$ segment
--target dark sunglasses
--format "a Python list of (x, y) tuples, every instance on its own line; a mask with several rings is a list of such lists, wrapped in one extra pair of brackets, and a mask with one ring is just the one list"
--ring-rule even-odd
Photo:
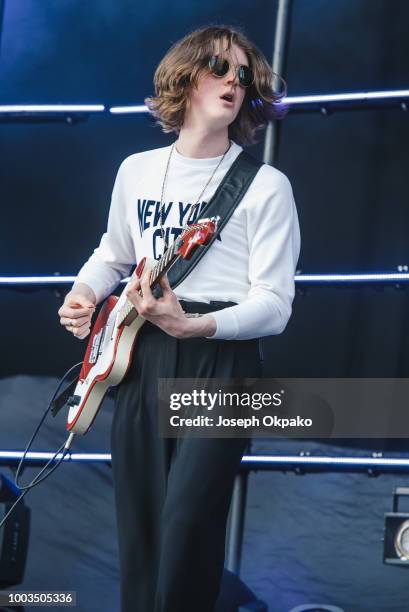
[[(229, 60), (220, 55), (213, 55), (209, 60), (208, 65), (210, 70), (213, 75), (217, 77), (221, 77), (225, 76), (228, 72), (230, 68), (230, 64)], [(238, 69), (239, 82), (241, 86), (245, 87), (249, 87), (253, 82), (254, 78), (252, 69), (248, 66), (244, 65), (235, 66), (235, 75)]]

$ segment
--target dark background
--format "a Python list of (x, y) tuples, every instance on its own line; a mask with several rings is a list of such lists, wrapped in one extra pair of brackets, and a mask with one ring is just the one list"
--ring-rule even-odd
[[(277, 2), (261, 0), (188, 1), (139, 3), (132, 0), (85, 2), (77, 0), (6, 0), (0, 42), (0, 104), (35, 103), (101, 103), (106, 105), (139, 104), (153, 92), (153, 71), (171, 44), (192, 29), (211, 23), (239, 25), (271, 61)], [(407, 575), (404, 570), (381, 566), (383, 512), (389, 510), (393, 485), (406, 483), (407, 478), (390, 476), (371, 480), (355, 475), (306, 476), (300, 481), (286, 474), (264, 473), (251, 477), (244, 555), (244, 578), (271, 606), (271, 612), (285, 612), (293, 605), (313, 600), (336, 604), (351, 612), (406, 612), (407, 608)], [(289, 113), (282, 123), (281, 146), (277, 166), (292, 182), (301, 227), (302, 247), (298, 268), (305, 273), (396, 271), (398, 264), (408, 264), (408, 114), (397, 105), (395, 109), (340, 111), (330, 115)], [(97, 244), (105, 228), (112, 186), (118, 166), (128, 154), (170, 144), (177, 135), (166, 135), (144, 115), (114, 116), (104, 113), (77, 125), (0, 123), (0, 186), (1, 208), (0, 243), (1, 275), (75, 275)], [(354, 376), (379, 377), (408, 376), (408, 292), (390, 285), (385, 288), (311, 287), (297, 294), (291, 319), (283, 335), (266, 339), (265, 376)], [(406, 0), (294, 0), (285, 74), (289, 95), (350, 92), (408, 88), (409, 4)], [(2, 411), (26, 418), (31, 399), (36, 398), (28, 431), (19, 436), (13, 421), (4, 418), (2, 448), (22, 448), (40, 416), (58, 379), (68, 367), (82, 359), (86, 347), (61, 328), (57, 314), (62, 295), (51, 289), (26, 291), (1, 287), (0, 295), (2, 315), (0, 367)], [(49, 537), (45, 546), (43, 537), (33, 545), (27, 585), (35, 589), (37, 561), (63, 543)], [(107, 556), (115, 552), (110, 491), (107, 486), (97, 530), (107, 521)], [(99, 559), (97, 579), (101, 585), (117, 584), (117, 570)], [(86, 592), (91, 571), (82, 560), (74, 582)], [(254, 452), (286, 452), (284, 443), (256, 444)], [(356, 441), (355, 446), (381, 450), (388, 447), (387, 441)], [(42, 497), (40, 487), (33, 496), (33, 510), (41, 517), (41, 504), (54, 494)], [(85, 478), (77, 500), (98, 493)], [(94, 551), (82, 539), (78, 550), (94, 559)], [(308, 448), (302, 440), (289, 444), (287, 453)], [(262, 159), (263, 134), (258, 144), (247, 150)], [(311, 447), (317, 452), (331, 451), (324, 440)], [(41, 587), (61, 588), (55, 577)], [(405, 453), (408, 444), (402, 440), (400, 450)], [(344, 446), (332, 452), (352, 452)], [(64, 500), (64, 490), (55, 493)]]

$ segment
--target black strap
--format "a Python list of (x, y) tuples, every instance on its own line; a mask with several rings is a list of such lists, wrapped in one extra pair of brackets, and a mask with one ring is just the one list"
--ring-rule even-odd
[[(200, 212), (200, 218), (207, 218), (215, 216), (220, 217), (216, 230), (208, 244), (206, 246), (197, 248), (194, 254), (190, 260), (178, 259), (168, 272), (168, 277), (170, 285), (173, 289), (179, 285), (190, 273), (207, 251), (225, 225), (244, 196), (259, 169), (264, 163), (255, 158), (247, 152), (243, 150), (236, 158), (221, 181), (212, 197), (206, 205)], [(158, 298), (161, 294), (160, 287), (157, 284), (152, 293)]]
[(75, 389), (78, 382), (78, 378), (76, 378), (67, 385), (64, 389), (53, 401), (51, 405), (51, 412), (54, 418), (66, 403), (69, 398), (73, 395)]

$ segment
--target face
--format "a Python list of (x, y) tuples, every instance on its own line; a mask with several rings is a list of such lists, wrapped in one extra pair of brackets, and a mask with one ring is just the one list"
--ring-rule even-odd
[[(197, 124), (205, 125), (213, 130), (218, 130), (231, 124), (235, 119), (239, 111), (247, 89), (239, 84), (238, 73), (238, 65), (250, 65), (245, 52), (235, 44), (227, 51), (227, 42), (215, 41), (215, 54), (221, 54), (229, 61), (230, 67), (228, 73), (220, 78), (206, 71), (200, 76), (197, 89), (193, 88), (190, 97), (190, 106), (187, 111), (187, 118)], [(220, 97), (227, 93), (234, 95), (232, 103), (227, 102)]]

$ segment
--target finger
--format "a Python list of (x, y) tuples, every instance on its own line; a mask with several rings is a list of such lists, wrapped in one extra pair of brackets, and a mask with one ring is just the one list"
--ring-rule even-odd
[(90, 321), (90, 317), (71, 318), (63, 317), (60, 320), (60, 324), (64, 326), (69, 326), (73, 327), (78, 328), (84, 325), (85, 324), (89, 325)]
[(90, 315), (91, 313), (91, 315), (95, 312), (95, 307), (89, 308), (71, 308), (66, 306), (65, 308), (60, 310), (59, 312), (60, 316), (62, 316), (68, 318), (72, 318), (72, 319)]
[(60, 324), (63, 326), (67, 327), (71, 326), (74, 321), (73, 319), (64, 317), (61, 317), (60, 320)]
[(129, 301), (138, 309), (139, 306), (142, 300), (142, 296), (140, 296), (139, 291), (139, 289), (134, 289), (130, 286), (128, 286), (128, 287), (125, 291), (125, 293)]
[(145, 301), (150, 305), (157, 301), (156, 300), (153, 295), (151, 290), (150, 283), (150, 273), (147, 273), (141, 280), (141, 285), (142, 295)]
[(85, 338), (89, 333), (91, 329), (91, 327), (88, 323), (88, 325), (84, 325), (79, 328), (73, 328), (69, 326), (67, 327), (67, 331), (68, 331), (75, 337), (81, 339)]
[(88, 336), (89, 332), (88, 330), (88, 332), (80, 336), (75, 336), (77, 339), (82, 340), (86, 338)]
[(88, 325), (84, 325), (79, 328), (76, 331), (75, 335), (78, 337), (82, 338), (87, 336), (90, 330), (90, 326)]
[(72, 324), (71, 327), (71, 328), (75, 329), (76, 332), (81, 334), (82, 333), (87, 329), (91, 327), (90, 321), (86, 321), (79, 324), (76, 321), (73, 326)]
[(131, 280), (128, 284), (126, 288), (125, 293), (129, 299), (130, 299), (135, 296), (142, 297), (140, 294), (141, 291), (139, 278), (136, 280)]
[(62, 325), (72, 325), (80, 327), (86, 323), (88, 324), (90, 322), (91, 318), (90, 316), (86, 316), (82, 317), (74, 318), (62, 317), (60, 321)]
[(138, 288), (140, 288), (140, 281), (141, 279), (137, 276), (133, 277), (132, 277), (128, 284), (128, 287), (132, 287), (133, 289)]
[(74, 335), (77, 335), (78, 331), (78, 328), (76, 328), (70, 325), (66, 325), (65, 328), (68, 332)]
[(89, 328), (90, 330), (90, 326), (88, 325), (84, 325), (86, 326), (76, 327), (68, 326), (67, 329), (70, 332), (76, 337), (78, 337), (83, 336), (86, 331), (88, 333)]
[(84, 296), (80, 294), (75, 294), (71, 295), (67, 295), (65, 302), (65, 304), (69, 306), (74, 308), (79, 307), (87, 308), (90, 307), (94, 308), (95, 306), (89, 299)]
[(60, 317), (73, 318), (92, 317), (95, 311), (95, 307), (89, 308), (79, 308), (63, 307), (59, 312)]
[(160, 277), (159, 281), (163, 294), (166, 294), (173, 293), (173, 291), (171, 287), (166, 273), (164, 275)]

